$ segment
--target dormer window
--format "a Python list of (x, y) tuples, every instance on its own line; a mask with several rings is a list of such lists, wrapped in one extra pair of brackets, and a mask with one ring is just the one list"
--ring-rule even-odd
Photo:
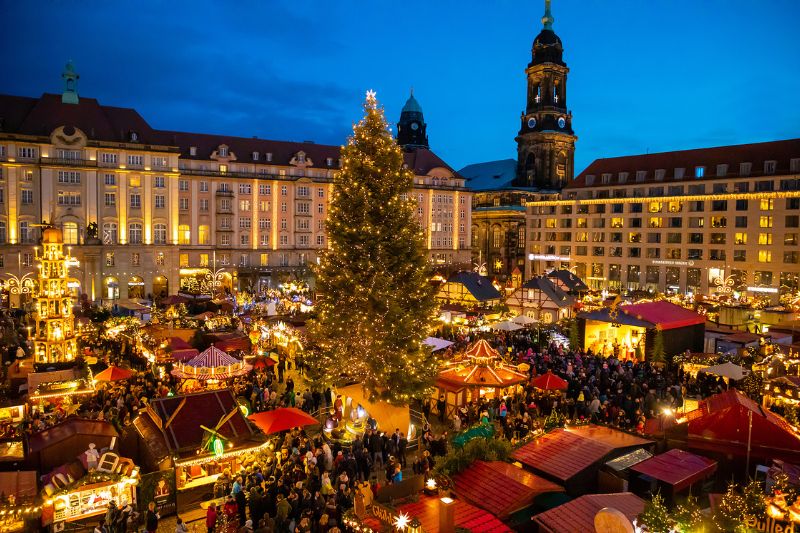
[(728, 165), (726, 164), (718, 164), (716, 169), (716, 173), (717, 177), (724, 177), (727, 175)]
[(273, 154), (269, 152), (265, 154), (266, 156), (266, 160), (267, 162), (271, 162), (273, 159)]
[(794, 158), (790, 160), (790, 172), (795, 173), (799, 173), (800, 171), (800, 158)]
[(197, 154), (197, 149), (194, 145), (189, 148), (189, 152), (190, 156), (196, 156)]
[(655, 172), (655, 180), (658, 181), (663, 181), (664, 179), (665, 173), (665, 169), (656, 169)]
[(751, 171), (751, 163), (749, 162), (742, 162), (741, 164), (740, 162), (740, 167), (739, 172), (740, 176), (749, 176)]
[(595, 176), (593, 175), (587, 175), (586, 178), (586, 185), (592, 185), (594, 184)]
[(259, 152), (253, 152), (252, 154), (252, 158), (254, 161), (258, 161), (259, 159)]
[(609, 173), (605, 173), (601, 175), (601, 183), (604, 184), (609, 184), (611, 179), (611, 174)]
[(774, 174), (776, 169), (776, 161), (772, 160), (770, 161), (765, 161), (764, 164), (764, 174)]
[(683, 179), (685, 172), (685, 168), (681, 167), (679, 167), (674, 169), (674, 179)]
[(619, 172), (618, 177), (618, 181), (621, 185), (622, 184), (626, 183), (628, 179), (628, 172)]
[(131, 131), (129, 137), (131, 142), (137, 142), (138, 140), (138, 135), (135, 131)]
[(333, 165), (333, 158), (329, 157), (326, 159), (326, 163), (329, 167)]
[(696, 179), (703, 178), (705, 174), (705, 167), (703, 166), (696, 166), (695, 169), (695, 177)]
[(222, 144), (219, 148), (219, 156), (222, 157), (228, 157), (229, 151), (228, 147)]

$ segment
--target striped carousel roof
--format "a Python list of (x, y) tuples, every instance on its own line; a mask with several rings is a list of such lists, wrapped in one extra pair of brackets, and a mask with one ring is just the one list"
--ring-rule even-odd
[(212, 368), (231, 365), (241, 364), (242, 361), (211, 345), (210, 347), (195, 357), (185, 363), (186, 366)]
[(480, 339), (473, 344), (466, 352), (466, 356), (470, 357), (491, 358), (499, 357), (499, 352), (493, 348), (491, 346), (488, 341), (484, 339)]

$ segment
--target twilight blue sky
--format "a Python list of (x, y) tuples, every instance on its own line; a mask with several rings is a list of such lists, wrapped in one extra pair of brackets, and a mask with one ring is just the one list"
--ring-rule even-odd
[[(0, 74), (0, 92), (30, 96), (61, 91), (60, 73), (67, 59), (73, 59), (80, 74), (79, 93), (106, 104), (135, 108), (156, 128), (341, 144), (359, 116), (364, 90), (374, 88), (393, 123), (412, 85), (424, 110), (432, 148), (456, 169), (470, 163), (515, 156), (515, 139), (525, 95), (524, 69), (530, 59), (530, 44), (541, 28), (542, 0), (270, 1), (207, 2), (137, 1), (44, 2), (0, 0)], [(553, 0), (554, 28), (565, 44), (565, 59), (570, 69), (568, 94), (577, 136), (576, 169), (580, 170), (598, 157), (800, 137), (800, 2), (792, 0)]]

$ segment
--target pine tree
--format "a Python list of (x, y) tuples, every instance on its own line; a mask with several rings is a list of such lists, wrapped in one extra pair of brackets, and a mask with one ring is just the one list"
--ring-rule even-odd
[(654, 363), (665, 363), (665, 350), (664, 343), (663, 332), (659, 324), (655, 329), (655, 333), (652, 351), (650, 361)]
[(766, 507), (764, 489), (762, 483), (752, 478), (743, 489), (743, 495), (745, 506), (745, 513), (746, 515), (758, 518), (763, 518), (766, 512)]
[(569, 323), (569, 339), (570, 349), (575, 351), (579, 350), (581, 346), (579, 329), (578, 322), (577, 318), (572, 318)]
[(731, 532), (739, 530), (742, 526), (745, 513), (745, 500), (738, 492), (735, 483), (729, 483), (727, 491), (722, 497), (713, 517), (714, 522), (720, 532)]
[(334, 180), (327, 222), (329, 249), (323, 253), (315, 270), (319, 296), (316, 305), (318, 316), (309, 329), (320, 352), (312, 363), (334, 383), (343, 373), (347, 380), (362, 383), (374, 396), (401, 405), (427, 394), (438, 369), (437, 359), (423, 342), (428, 334), (437, 311), (433, 288), (430, 284), (422, 230), (416, 221), (414, 200), (408, 198), (413, 182), (413, 172), (403, 167), (403, 154), (389, 131), (382, 109), (370, 90), (364, 105), (365, 114), (341, 152), (342, 167)]
[(690, 494), (685, 502), (678, 504), (674, 513), (675, 521), (675, 530), (681, 533), (705, 533), (707, 529), (704, 516), (698, 502), (698, 498)]
[(646, 531), (650, 533), (667, 533), (673, 530), (674, 525), (674, 521), (670, 515), (669, 509), (665, 506), (664, 498), (658, 493), (654, 493), (650, 502), (646, 502), (643, 512), (638, 517), (638, 523), (646, 528)]

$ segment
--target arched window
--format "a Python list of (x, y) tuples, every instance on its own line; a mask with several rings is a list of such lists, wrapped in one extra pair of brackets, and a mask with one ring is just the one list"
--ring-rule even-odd
[(73, 222), (65, 222), (62, 226), (64, 244), (71, 245), (78, 245), (78, 227), (77, 223)]
[(129, 226), (129, 235), (128, 242), (131, 244), (142, 244), (142, 223), (130, 223)]
[(191, 240), (191, 233), (189, 225), (182, 224), (178, 226), (178, 243), (182, 245), (189, 245)]
[(167, 232), (166, 225), (161, 223), (157, 224), (154, 224), (153, 228), (154, 232), (154, 244), (166, 244), (166, 238)]
[(109, 245), (116, 244), (118, 240), (118, 227), (117, 223), (103, 223), (103, 230), (102, 239), (104, 244)]

